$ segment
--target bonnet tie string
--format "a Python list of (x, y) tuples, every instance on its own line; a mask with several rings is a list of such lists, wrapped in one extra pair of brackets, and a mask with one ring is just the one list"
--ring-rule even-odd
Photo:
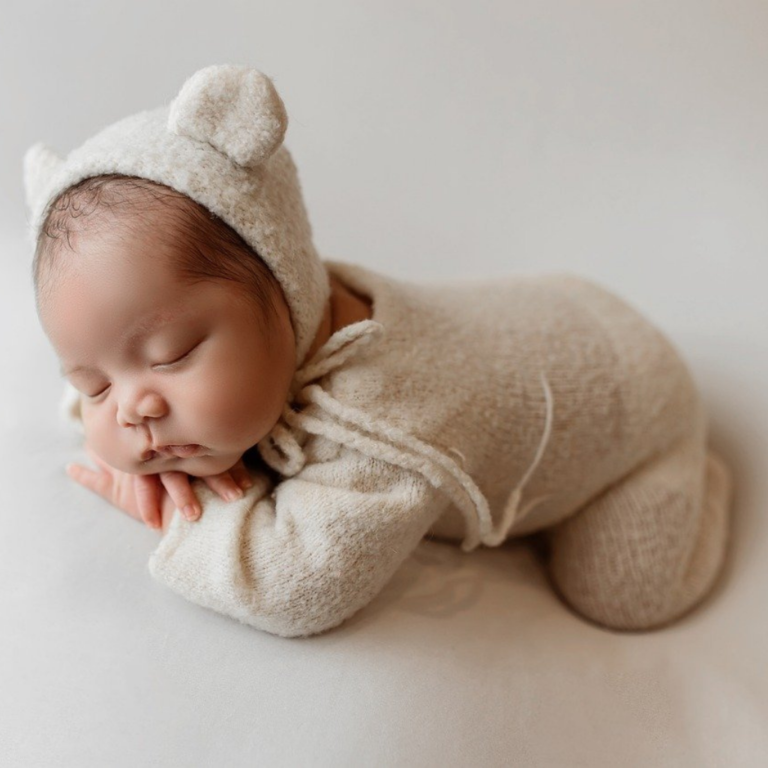
[[(285, 405), (279, 421), (258, 445), (259, 452), (269, 465), (285, 476), (294, 476), (305, 464), (303, 445), (308, 434), (322, 435), (335, 442), (353, 447), (364, 454), (419, 473), (433, 485), (448, 494), (466, 520), (467, 532), (461, 546), (466, 553), (480, 545), (497, 546), (503, 542), (513, 524), (547, 496), (538, 497), (518, 511), (523, 489), (538, 465), (551, 434), (553, 407), (551, 389), (542, 371), (541, 377), (547, 408), (544, 431), (534, 460), (505, 503), (498, 525), (494, 527), (487, 500), (475, 482), (454, 459), (430, 445), (390, 424), (372, 419), (369, 415), (333, 397), (314, 381), (340, 365), (365, 347), (383, 337), (384, 326), (374, 320), (363, 320), (340, 329), (318, 350), (310, 361), (296, 372), (291, 387), (291, 396), (296, 403), (311, 406), (305, 410), (297, 410), (290, 400)], [(314, 414), (324, 412), (336, 419), (332, 420), (320, 418)]]

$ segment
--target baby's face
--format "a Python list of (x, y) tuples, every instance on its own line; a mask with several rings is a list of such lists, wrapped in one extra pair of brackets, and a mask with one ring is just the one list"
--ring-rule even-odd
[[(139, 475), (176, 470), (200, 477), (225, 471), (269, 432), (280, 416), (295, 369), (295, 341), (287, 305), (281, 293), (276, 299), (279, 319), (273, 331), (264, 328), (255, 309), (231, 283), (206, 281), (190, 285), (177, 278), (168, 262), (166, 247), (155, 240), (149, 227), (140, 234), (113, 231), (99, 236), (79, 235), (75, 241), (75, 254), (64, 248), (57, 258), (67, 261), (49, 292), (40, 296), (40, 322), (61, 361), (63, 373), (82, 394), (82, 415), (88, 444), (106, 462), (117, 469)], [(200, 446), (191, 457), (154, 452), (158, 446)]]

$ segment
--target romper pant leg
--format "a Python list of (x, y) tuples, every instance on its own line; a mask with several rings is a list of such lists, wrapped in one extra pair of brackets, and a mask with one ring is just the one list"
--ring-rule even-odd
[(723, 563), (728, 534), (731, 496), (731, 471), (721, 458), (705, 446), (705, 428), (702, 423), (692, 433), (635, 470), (597, 496), (576, 514), (544, 532), (545, 556), (548, 577), (559, 596), (580, 615), (600, 625), (616, 630), (646, 630), (663, 626), (684, 615), (707, 595)]

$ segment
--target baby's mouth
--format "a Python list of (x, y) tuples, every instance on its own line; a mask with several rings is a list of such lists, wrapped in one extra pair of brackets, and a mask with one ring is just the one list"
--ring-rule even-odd
[(197, 444), (186, 444), (184, 445), (173, 445), (157, 446), (152, 449), (145, 452), (142, 456), (142, 461), (147, 461), (158, 456), (168, 458), (189, 458), (198, 456), (204, 453), (204, 447)]

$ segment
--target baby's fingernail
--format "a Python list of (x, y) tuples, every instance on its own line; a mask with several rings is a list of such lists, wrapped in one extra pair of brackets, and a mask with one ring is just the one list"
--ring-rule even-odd
[(243, 493), (242, 489), (238, 488), (236, 489), (231, 489), (225, 492), (224, 495), (225, 499), (229, 501), (233, 501), (238, 499), (242, 497)]
[(240, 480), (240, 487), (243, 489), (247, 489), (252, 487), (253, 483), (250, 477), (245, 477)]
[(193, 505), (187, 505), (183, 507), (182, 513), (188, 521), (194, 521), (198, 516), (197, 508)]

